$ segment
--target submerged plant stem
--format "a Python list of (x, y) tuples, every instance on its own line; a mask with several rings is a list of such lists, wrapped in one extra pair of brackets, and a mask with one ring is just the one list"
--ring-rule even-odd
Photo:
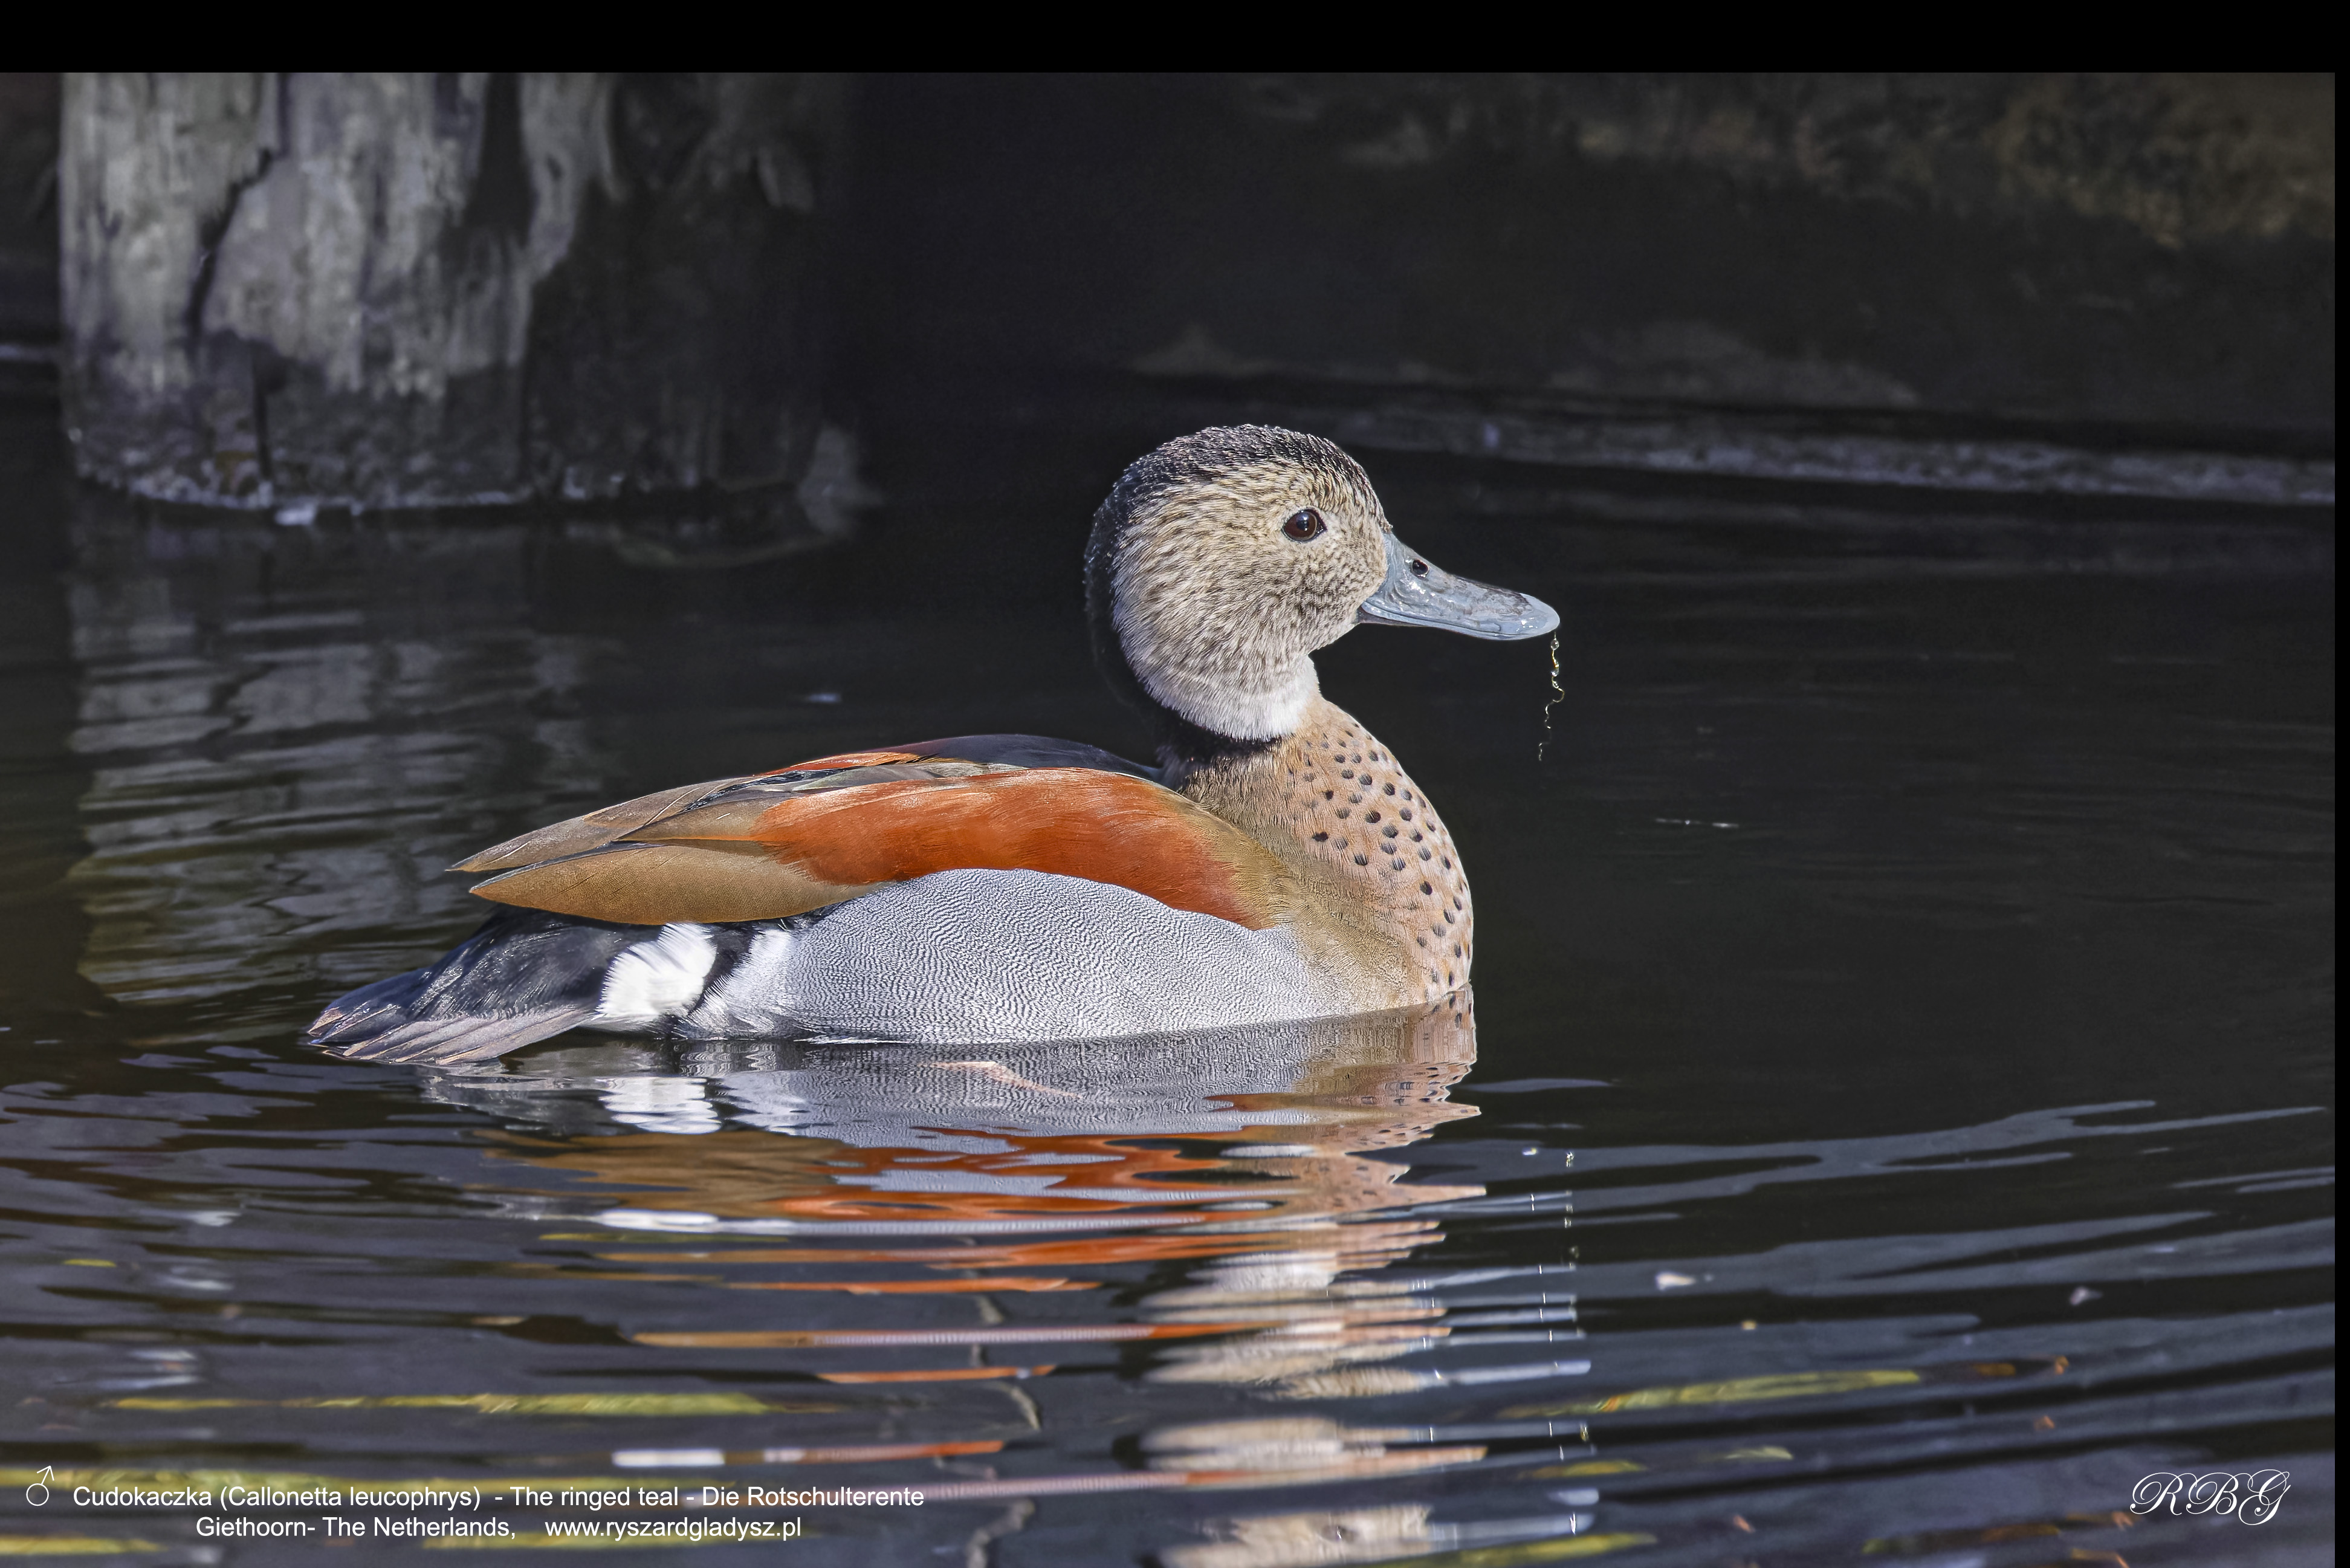
[(1550, 670), (1549, 675), (1551, 694), (1544, 703), (1542, 715), (1544, 736), (1537, 745), (1537, 763), (1543, 761), (1552, 729), (1551, 711), (1564, 698), (1565, 694), (1560, 680), (1559, 642), (1557, 634), (1554, 632), (1549, 640)]

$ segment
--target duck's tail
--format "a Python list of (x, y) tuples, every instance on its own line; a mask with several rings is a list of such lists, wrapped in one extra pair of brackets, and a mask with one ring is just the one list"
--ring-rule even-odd
[(534, 910), (505, 909), (492, 916), (474, 934), (434, 963), (354, 990), (330, 1005), (307, 1027), (307, 1041), (348, 1058), (395, 1063), (451, 1064), (488, 1059), (564, 1032), (595, 1016), (607, 970), (619, 951), (652, 934), (647, 928), (606, 923)]

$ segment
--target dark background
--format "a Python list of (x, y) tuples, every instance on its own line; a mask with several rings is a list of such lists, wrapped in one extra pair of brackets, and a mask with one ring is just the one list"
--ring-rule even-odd
[[(2334, 94), (2332, 76), (2013, 74), (1969, 75), (869, 77), (852, 79), (817, 197), (829, 250), (827, 401), (848, 412), (887, 379), (1087, 370), (1315, 384), (1359, 399), (1371, 388), (1544, 397), (1586, 408), (1803, 410), (1833, 421), (1953, 432), (2062, 431), (2072, 441), (2330, 454), (2334, 416)], [(57, 78), (23, 72), (0, 78), (0, 334), (16, 364), (56, 340)]]

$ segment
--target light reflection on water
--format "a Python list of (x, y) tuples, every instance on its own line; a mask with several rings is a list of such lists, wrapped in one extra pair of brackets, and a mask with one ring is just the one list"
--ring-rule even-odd
[[(323, 583), (283, 564), (305, 544), (206, 524), (141, 528), (127, 518), (82, 529), (83, 558), (70, 588), (75, 657), (84, 672), (78, 722), (68, 743), (91, 768), (81, 817), (90, 850), (72, 879), (94, 923), (82, 969), (108, 994), (128, 1002), (231, 993), (261, 981), (307, 981), (317, 972), (310, 954), (331, 932), (360, 940), (348, 972), (373, 973), (386, 929), (439, 929), (463, 917), (463, 886), (441, 873), (472, 849), (471, 822), (517, 801), (593, 794), (611, 765), (567, 707), (586, 671), (619, 654), (613, 639), (536, 633), (497, 614), (499, 603), (521, 593), (527, 538), (519, 529), (442, 539), (382, 541), (383, 561), (363, 545)], [(394, 572), (419, 601), (401, 625), (370, 615), (355, 588)]]
[[(2284, 529), (2128, 519), (1931, 533), (1912, 517), (1730, 518), (1402, 466), (1377, 474), (1416, 541), (1568, 609), (1555, 740), (1535, 769), (1548, 660), (1366, 634), (1333, 652), (1326, 683), (1409, 758), (1459, 827), (1484, 909), (1478, 1007), (1253, 1032), (1021, 1047), (678, 1046), (578, 1034), (462, 1073), (360, 1066), (303, 1052), (294, 1032), (327, 996), (439, 951), (474, 918), (451, 861), (518, 829), (660, 785), (909, 735), (1023, 727), (1131, 746), (1081, 659), (1071, 568), (982, 582), (967, 557), (922, 566), (920, 505), (861, 556), (709, 579), (645, 575), (525, 529), (273, 530), (130, 515), (97, 500), (46, 520), (73, 548), (51, 618), (12, 617), (9, 886), (5, 1178), (8, 1533), (59, 1528), (16, 1504), (29, 1470), (921, 1485), (922, 1511), (809, 1511), (808, 1562), (1129, 1562), (1231, 1568), (1482, 1551), (1480, 1565), (1610, 1554), (1630, 1562), (2314, 1560), (2331, 1548), (2331, 554)], [(2295, 1489), (2269, 1526), (2124, 1515), (2147, 1470), (2275, 1464)], [(1000, 474), (959, 504), (1081, 524), (1086, 485), (1026, 500)], [(192, 1559), (189, 1520), (161, 1512), (74, 1521)], [(918, 497), (943, 487), (906, 456), (883, 487)], [(236, 1562), (307, 1561), (264, 1542)]]

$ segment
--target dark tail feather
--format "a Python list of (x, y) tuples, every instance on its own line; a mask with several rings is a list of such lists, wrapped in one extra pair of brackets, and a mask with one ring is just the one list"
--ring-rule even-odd
[[(488, 1059), (565, 1032), (594, 1016), (592, 1006), (543, 1011), (511, 1016), (400, 1023), (347, 1045), (329, 1034), (314, 1039), (348, 1059), (409, 1064), (446, 1064)], [(381, 1017), (368, 1020), (368, 1027), (380, 1026)]]
[(434, 963), (353, 991), (326, 1009), (307, 1032), (307, 1042), (352, 1059), (440, 1064), (488, 1059), (568, 1030), (594, 1016), (606, 971), (619, 951), (654, 934), (654, 928), (617, 925), (530, 910), (506, 909), (492, 916), (473, 935)]

